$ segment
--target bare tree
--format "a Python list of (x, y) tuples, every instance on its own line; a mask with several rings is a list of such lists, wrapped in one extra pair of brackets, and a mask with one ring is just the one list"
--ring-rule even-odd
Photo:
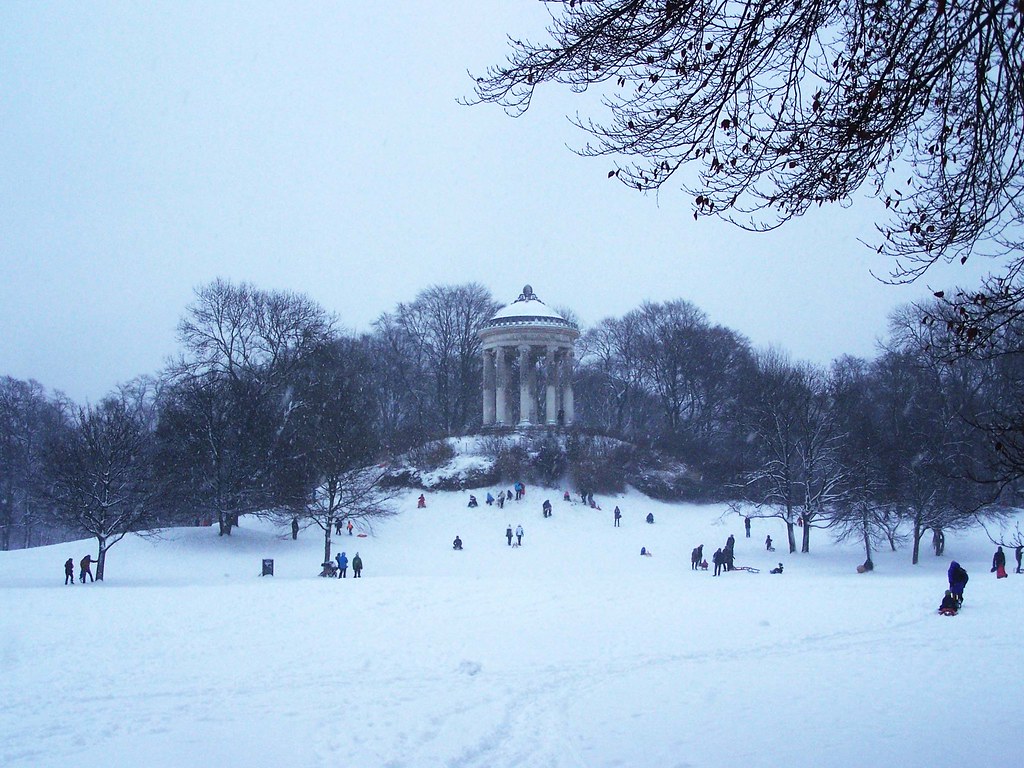
[(830, 528), (832, 510), (843, 503), (847, 489), (847, 471), (840, 459), (839, 448), (844, 437), (839, 431), (827, 397), (824, 375), (809, 365), (794, 365), (778, 352), (770, 350), (759, 355), (760, 387), (758, 396), (743, 415), (754, 442), (755, 466), (745, 474), (737, 490), (758, 517), (776, 517), (785, 521), (790, 553), (796, 550), (795, 527), (802, 527), (801, 552), (809, 552), (811, 528)]
[(501, 104), (513, 116), (525, 113), (541, 83), (562, 83), (579, 92), (595, 89), (601, 96), (602, 118), (575, 120), (593, 139), (580, 153), (630, 158), (608, 174), (639, 190), (658, 189), (672, 178), (692, 196), (694, 216), (717, 215), (754, 229), (769, 229), (822, 204), (849, 205), (855, 192), (865, 191), (879, 202), (879, 251), (893, 256), (893, 280), (914, 280), (939, 259), (964, 261), (977, 251), (1010, 255), (1008, 275), (1022, 266), (1019, 231), (1024, 161), (1024, 91), (1021, 4), (1007, 0), (976, 0), (961, 3), (857, 2), (826, 0), (755, 2), (748, 0), (609, 0), (605, 2), (552, 1), (547, 43), (512, 36), (508, 61), (476, 77), (476, 100)]
[(393, 494), (380, 484), (386, 470), (375, 461), (379, 446), (373, 407), (374, 372), (371, 364), (372, 347), (363, 340), (339, 338), (318, 349), (303, 362), (296, 380), (295, 400), (297, 408), (289, 441), (301, 471), (295, 476), (301, 483), (287, 513), (319, 527), (324, 533), (324, 562), (331, 558), (332, 533), (347, 521), (356, 521), (364, 530), (374, 521), (395, 514), (390, 504)]
[(28, 547), (42, 533), (39, 529), (44, 520), (44, 502), (39, 498), (38, 481), (41, 473), (44, 447), (62, 421), (63, 403), (47, 398), (43, 387), (38, 382), (2, 377), (0, 381), (0, 550), (7, 550), (17, 546)]
[(108, 398), (95, 407), (80, 408), (72, 421), (59, 432), (48, 447), (46, 494), (57, 522), (67, 529), (86, 533), (96, 538), (98, 549), (96, 580), (104, 580), (107, 551), (129, 533), (147, 529), (154, 523), (150, 473), (152, 440), (142, 417), (120, 398)]
[(288, 434), (289, 422), (295, 410), (292, 386), (296, 371), (305, 358), (332, 336), (333, 320), (321, 307), (304, 296), (290, 293), (261, 291), (248, 284), (235, 285), (219, 279), (198, 291), (179, 326), (179, 336), (187, 353), (167, 372), (170, 382), (161, 417), (161, 453), (164, 475), (179, 486), (179, 495), (218, 519), (221, 534), (229, 534), (239, 515), (270, 510), (280, 502), (280, 481), (294, 458), (282, 438)]

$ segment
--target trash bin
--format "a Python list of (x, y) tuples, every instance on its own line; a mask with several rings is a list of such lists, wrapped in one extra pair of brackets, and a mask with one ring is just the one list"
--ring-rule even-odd
[(261, 576), (271, 575), (272, 577), (274, 574), (274, 559), (262, 559), (262, 571)]

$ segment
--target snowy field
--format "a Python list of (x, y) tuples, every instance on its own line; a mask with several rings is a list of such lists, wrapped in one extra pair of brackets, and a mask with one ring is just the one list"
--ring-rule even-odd
[[(1024, 684), (1019, 628), (1024, 624), (1024, 576), (997, 581), (989, 571), (993, 548), (981, 531), (947, 536), (946, 558), (923, 554), (921, 566), (911, 567), (909, 551), (877, 554), (874, 574), (855, 574), (862, 551), (833, 546), (826, 533), (814, 530), (810, 555), (787, 555), (779, 521), (754, 521), (752, 539), (744, 539), (742, 521), (716, 506), (663, 505), (636, 494), (600, 499), (601, 513), (561, 501), (561, 493), (529, 489), (526, 500), (497, 508), (465, 509), (467, 493), (429, 493), (427, 510), (416, 510), (414, 493), (401, 499), (402, 514), (364, 538), (341, 536), (339, 548), (364, 560), (364, 579), (317, 579), (323, 544), (317, 529), (291, 534), (247, 518), (230, 538), (218, 538), (215, 528), (170, 530), (159, 539), (130, 537), (110, 550), (105, 584), (63, 586), (63, 560), (96, 551), (90, 541), (0, 554), (0, 766), (7, 768), (201, 766), (344, 768), (462, 766), (841, 767), (886, 766), (942, 768), (1017, 764)], [(731, 532), (737, 537), (736, 563), (761, 568), (761, 573), (734, 572), (719, 578), (689, 570), (689, 552), (703, 542), (707, 559)], [(949, 559), (959, 559), (971, 574), (964, 611), (954, 619), (936, 616)], [(522, 548), (509, 548), (503, 536), (507, 524), (526, 528)], [(274, 557), (276, 577), (258, 577), (263, 557)], [(554, 517), (544, 520), (539, 507), (546, 496), (554, 503)], [(615, 503), (624, 511), (621, 529), (611, 526)], [(781, 548), (774, 554), (763, 551), (768, 532)], [(784, 575), (766, 573), (781, 559)], [(457, 533), (467, 549), (451, 551)]]

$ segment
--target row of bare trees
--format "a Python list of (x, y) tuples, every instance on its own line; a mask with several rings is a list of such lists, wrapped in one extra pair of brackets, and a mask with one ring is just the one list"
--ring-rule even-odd
[[(97, 539), (101, 575), (107, 550), (128, 532), (184, 522), (215, 521), (226, 536), (243, 514), (272, 514), (322, 529), (328, 558), (332, 531), (341, 519), (371, 520), (388, 513), (388, 498), (379, 483), (387, 457), (439, 437), (467, 433), (478, 428), (481, 369), (478, 330), (499, 306), (479, 285), (435, 286), (380, 317), (371, 332), (358, 336), (339, 332), (331, 316), (308, 297), (217, 281), (198, 290), (179, 325), (180, 353), (159, 376), (132, 381), (98, 404), (79, 407), (31, 382), (3, 379), (0, 391), (0, 546), (25, 546), (84, 531)], [(595, 431), (659, 450), (688, 466), (700, 498), (730, 499), (744, 514), (778, 517), (788, 525), (790, 550), (809, 551), (811, 532), (819, 528), (862, 540), (866, 550), (910, 539), (916, 563), (923, 538), (972, 523), (978, 511), (997, 514), (1012, 497), (1024, 463), (1024, 441), (1014, 429), (1022, 410), (1016, 322), (1007, 322), (984, 354), (962, 350), (955, 325), (932, 322), (943, 302), (903, 310), (894, 317), (888, 350), (871, 361), (843, 357), (827, 369), (792, 361), (779, 350), (753, 350), (745, 338), (712, 322), (692, 303), (646, 303), (621, 318), (605, 318), (581, 337), (575, 389), (581, 421)]]

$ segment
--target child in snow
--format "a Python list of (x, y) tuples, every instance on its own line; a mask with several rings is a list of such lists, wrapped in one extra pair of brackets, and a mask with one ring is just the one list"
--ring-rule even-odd
[(938, 612), (943, 615), (954, 616), (957, 614), (959, 606), (958, 602), (949, 590), (946, 590), (939, 607)]
[(772, 574), (782, 574), (783, 572), (783, 564), (780, 562), (777, 567), (770, 570), (771, 575)]

